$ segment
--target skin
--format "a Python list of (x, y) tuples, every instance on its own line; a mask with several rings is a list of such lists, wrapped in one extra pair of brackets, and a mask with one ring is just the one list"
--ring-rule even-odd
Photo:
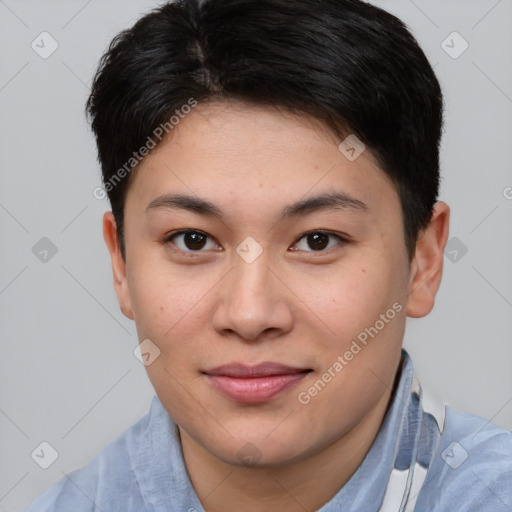
[[(121, 256), (114, 217), (110, 211), (103, 216), (104, 237), (111, 256), (115, 288), (123, 313), (135, 321), (140, 341), (149, 338), (162, 352), (146, 370), (161, 402), (178, 425), (187, 471), (206, 511), (313, 511), (329, 501), (357, 470), (376, 437), (389, 404), (398, 366), (406, 317), (423, 317), (431, 311), (442, 276), (443, 252), (448, 237), (449, 207), (443, 202), (436, 203), (430, 224), (420, 235), (413, 260), (409, 262), (404, 241), (401, 205), (396, 189), (368, 150), (351, 162), (338, 150), (339, 139), (319, 121), (272, 109), (229, 102), (198, 105), (140, 165), (127, 192), (125, 211), (126, 262)], [(256, 364), (267, 361), (313, 370), (298, 383), (263, 404), (241, 404), (220, 394), (209, 382), (203, 371), (228, 363)], [(347, 351), (358, 334), (374, 324), (396, 302), (403, 308), (324, 388), (305, 405), (298, 401), (298, 393), (306, 391)], [(279, 220), (284, 206), (321, 194), (337, 191), (363, 202), (368, 208), (326, 208)], [(221, 219), (180, 208), (146, 208), (154, 199), (166, 193), (190, 195), (210, 201), (224, 213)], [(248, 264), (235, 250), (248, 235), (254, 238), (264, 251), (256, 260)], [(208, 235), (199, 249), (182, 235), (168, 240), (169, 235), (180, 229), (200, 230)], [(320, 230), (333, 232), (319, 252), (305, 234)], [(244, 462), (240, 454), (253, 454), (253, 462)]]

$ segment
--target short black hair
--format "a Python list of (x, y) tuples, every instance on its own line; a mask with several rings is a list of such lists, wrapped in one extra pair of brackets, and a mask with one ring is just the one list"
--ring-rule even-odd
[(135, 168), (142, 158), (137, 149), (154, 147), (163, 138), (154, 136), (160, 125), (168, 132), (172, 127), (171, 116), (180, 114), (185, 105), (216, 100), (237, 101), (264, 106), (284, 107), (291, 112), (312, 116), (324, 122), (341, 139), (352, 133), (363, 142), (395, 185), (400, 197), (404, 222), (404, 237), (409, 259), (413, 257), (419, 232), (428, 225), (439, 190), (439, 149), (443, 120), (443, 96), (436, 75), (416, 40), (401, 20), (384, 10), (359, 0), (180, 0), (163, 5), (145, 15), (130, 28), (116, 35), (100, 61), (86, 108), (96, 138), (104, 185), (116, 220), (122, 253), (125, 258), (123, 215), (126, 193)]

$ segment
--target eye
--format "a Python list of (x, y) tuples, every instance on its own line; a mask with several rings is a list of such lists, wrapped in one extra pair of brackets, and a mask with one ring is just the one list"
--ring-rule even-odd
[[(305, 250), (306, 252), (320, 252), (331, 248), (338, 244), (334, 243), (330, 243), (330, 238), (334, 238), (343, 243), (350, 243), (347, 239), (339, 235), (324, 231), (313, 231), (303, 235), (295, 245), (298, 249), (293, 250)], [(306, 241), (302, 243), (302, 247), (300, 247), (302, 239)], [(313, 251), (308, 251), (306, 246), (310, 248)]]
[(202, 248), (211, 249), (217, 249), (218, 245), (214, 242), (210, 240), (210, 245), (208, 248), (208, 243), (209, 235), (199, 230), (184, 230), (173, 233), (165, 238), (165, 243), (170, 242), (180, 249), (186, 252), (201, 252)]

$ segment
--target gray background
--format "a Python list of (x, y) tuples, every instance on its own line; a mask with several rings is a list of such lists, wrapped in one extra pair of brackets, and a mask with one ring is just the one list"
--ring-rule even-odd
[[(92, 190), (101, 183), (94, 143), (82, 111), (96, 63), (114, 35), (157, 4), (153, 1), (131, 0), (102, 2), (95, 0), (38, 1), (0, 0), (1, 64), (0, 68), (1, 150), (0, 226), (2, 235), (0, 270), (1, 351), (0, 366), (0, 511), (19, 511), (60, 477), (85, 463), (148, 410), (153, 392), (142, 366), (132, 353), (137, 341), (134, 325), (121, 314), (113, 289), (110, 265), (101, 230), (101, 216), (108, 207), (107, 201), (93, 198)], [(423, 47), (441, 81), (446, 101), (446, 122), (442, 148), (442, 199), (452, 207), (450, 254), (445, 259), (445, 274), (434, 311), (426, 319), (408, 319), (405, 345), (411, 354), (422, 384), (450, 405), (483, 416), (506, 428), (512, 429), (512, 221), (512, 186), (511, 157), (512, 123), (512, 0), (391, 0), (372, 2), (403, 18)], [(58, 459), (45, 471), (35, 463), (30, 454), (45, 440), (58, 451)], [(60, 46), (45, 60), (30, 47), (43, 30), (49, 32)], [(58, 253), (41, 262), (31, 249), (45, 236), (55, 244)], [(458, 31), (470, 47), (456, 59), (464, 42), (451, 32)]]

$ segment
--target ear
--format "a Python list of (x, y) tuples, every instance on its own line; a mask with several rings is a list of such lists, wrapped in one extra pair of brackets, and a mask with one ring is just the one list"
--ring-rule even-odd
[(450, 211), (448, 205), (443, 202), (437, 202), (434, 206), (432, 217), (428, 225), (420, 234), (417, 241), (415, 254), (411, 264), (409, 284), (409, 295), (406, 310), (407, 316), (416, 318), (423, 317), (430, 313), (433, 308), (436, 294), (441, 282), (443, 267), (444, 249), (448, 240)]
[(134, 318), (131, 302), (126, 272), (126, 265), (121, 253), (119, 240), (117, 230), (117, 225), (113, 213), (109, 211), (103, 215), (103, 233), (104, 239), (111, 257), (112, 269), (114, 281), (114, 286), (121, 309), (124, 315), (133, 320)]

